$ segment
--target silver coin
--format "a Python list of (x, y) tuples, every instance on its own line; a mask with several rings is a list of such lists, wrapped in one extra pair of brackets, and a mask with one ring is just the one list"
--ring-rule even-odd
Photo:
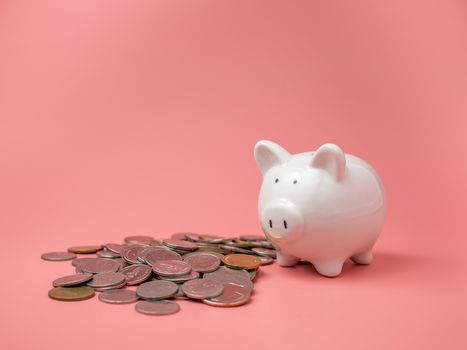
[(120, 270), (129, 265), (123, 258), (114, 258), (113, 260), (117, 262), (119, 265), (119, 270)]
[(173, 248), (181, 250), (189, 251), (193, 251), (197, 249), (198, 247), (195, 243), (187, 241), (175, 239), (165, 239), (161, 241), (164, 245), (170, 248)]
[(172, 240), (173, 239), (182, 240), (187, 240), (186, 234), (184, 233), (175, 233), (171, 235)]
[(151, 301), (147, 300), (148, 301), (142, 301), (138, 302), (135, 306), (135, 310), (140, 313), (148, 315), (163, 315), (174, 314), (180, 310), (179, 304), (174, 301), (164, 300), (155, 301)]
[(195, 233), (185, 233), (185, 237), (189, 240), (195, 242), (201, 241), (200, 240), (200, 235)]
[(203, 299), (215, 297), (220, 295), (223, 291), (223, 283), (215, 279), (196, 279), (185, 282), (182, 286), (182, 290), (184, 294), (190, 298), (195, 299)]
[(70, 275), (59, 278), (53, 281), (53, 286), (56, 287), (65, 287), (78, 285), (86, 282), (92, 279), (93, 275), (90, 273), (77, 273), (79, 274)]
[(177, 283), (181, 283), (186, 281), (194, 279), (199, 278), (200, 275), (199, 272), (192, 270), (189, 274), (177, 276), (173, 277), (165, 276), (158, 275), (157, 278), (158, 279), (170, 281)]
[(249, 241), (236, 240), (226, 243), (226, 245), (246, 249), (251, 249), (249, 248), (260, 246), (259, 242), (253, 241)]
[(248, 272), (250, 276), (250, 280), (253, 281), (255, 278), (258, 272), (258, 270), (256, 269), (251, 269), (253, 270), (248, 270)]
[(141, 283), (147, 280), (150, 276), (152, 272), (152, 268), (150, 266), (142, 264), (135, 264), (123, 268), (119, 271), (126, 277), (126, 285), (136, 285)]
[(203, 252), (193, 253), (183, 257), (184, 261), (191, 266), (193, 270), (204, 273), (205, 272), (211, 272), (217, 270), (221, 263), (220, 259), (217, 255), (209, 253)]
[(80, 267), (83, 272), (94, 273), (115, 272), (120, 268), (120, 266), (119, 262), (114, 260), (109, 259), (95, 258), (97, 259), (93, 260), (80, 264)]
[(111, 290), (104, 291), (98, 295), (98, 299), (103, 302), (107, 303), (116, 304), (127, 304), (135, 302), (139, 299), (135, 292), (131, 290), (121, 289), (113, 289)]
[(212, 278), (224, 283), (222, 284), (232, 283), (240, 285), (247, 288), (249, 291), (253, 290), (253, 283), (251, 282), (250, 275), (246, 270), (238, 269), (232, 269), (222, 266), (219, 269), (213, 272), (203, 274), (203, 278), (206, 279)]
[(134, 245), (125, 246), (121, 251), (121, 255), (125, 260), (126, 261), (131, 264), (137, 264), (141, 262), (138, 258), (138, 252), (145, 248), (142, 246), (134, 244)]
[(99, 258), (91, 257), (82, 257), (84, 258), (79, 258), (72, 260), (72, 265), (76, 267), (80, 267), (84, 264), (90, 261), (94, 261), (98, 259)]
[(206, 304), (211, 306), (226, 307), (230, 307), (239, 306), (247, 303), (250, 298), (251, 294), (250, 290), (246, 287), (230, 283), (224, 284), (224, 289), (223, 293), (219, 296), (212, 298), (201, 300)]
[(153, 271), (157, 274), (161, 276), (167, 276), (172, 277), (184, 275), (189, 274), (192, 269), (191, 265), (184, 261), (178, 260), (164, 260), (160, 261), (157, 261), (152, 265)]
[(254, 253), (250, 250), (246, 249), (231, 245), (220, 245), (219, 247), (225, 250), (226, 250), (237, 253), (246, 254), (252, 254)]
[(147, 253), (145, 257), (146, 261), (149, 265), (153, 265), (154, 263), (158, 261), (169, 260), (182, 260), (182, 259), (181, 255), (177, 253), (166, 248), (158, 247), (154, 247), (154, 250), (152, 250), (148, 253)]
[(152, 246), (144, 246), (140, 248), (142, 249), (137, 250), (136, 255), (137, 260), (144, 263), (146, 262), (146, 255), (152, 251), (156, 251), (160, 248)]
[(42, 260), (53, 261), (62, 261), (71, 260), (76, 258), (76, 254), (69, 252), (49, 252), (41, 255)]
[(118, 285), (121, 285), (126, 279), (125, 275), (119, 272), (107, 272), (103, 273), (98, 273), (93, 276), (92, 280), (87, 283), (88, 286), (95, 288), (103, 288), (110, 287)]
[(172, 297), (176, 299), (181, 299), (185, 300), (189, 299), (184, 293), (182, 289), (182, 285), (179, 285), (178, 288), (178, 292)]
[(176, 283), (170, 281), (161, 280), (146, 282), (137, 287), (136, 292), (139, 297), (143, 299), (154, 299), (156, 300), (169, 298), (176, 294), (178, 290), (178, 287)]
[(122, 256), (118, 253), (117, 253), (107, 250), (101, 250), (96, 253), (97, 257), (102, 258), (119, 258)]
[(272, 258), (276, 258), (276, 251), (271, 249), (263, 248), (252, 248), (252, 251), (258, 255), (263, 256), (268, 256)]
[(204, 242), (214, 244), (218, 244), (223, 242), (224, 238), (222, 237), (215, 236), (209, 235), (200, 235), (199, 238), (200, 242)]
[(268, 256), (258, 256), (258, 257), (261, 261), (261, 265), (268, 265), (274, 262), (274, 259)]
[(266, 240), (266, 237), (263, 235), (242, 235), (238, 238), (240, 238), (240, 240), (251, 241), (262, 241)]
[(118, 289), (126, 286), (126, 281), (123, 281), (122, 283), (115, 285), (113, 285), (105, 287), (98, 287), (92, 288), (96, 291), (102, 292), (103, 291), (114, 290), (118, 290)]
[(131, 235), (133, 236), (128, 236), (124, 238), (125, 243), (132, 244), (144, 244), (149, 245), (150, 242), (154, 240), (155, 239), (151, 236), (145, 235)]
[(104, 248), (115, 253), (120, 254), (121, 254), (121, 252), (124, 247), (124, 245), (113, 243), (108, 243), (104, 245)]
[(197, 252), (205, 252), (214, 253), (220, 258), (222, 258), (223, 255), (230, 254), (231, 252), (231, 251), (220, 248), (222, 247), (210, 245), (208, 246), (199, 246)]
[(273, 249), (275, 250), (275, 248), (273, 244), (269, 241), (262, 241), (258, 242), (260, 243), (262, 248)]

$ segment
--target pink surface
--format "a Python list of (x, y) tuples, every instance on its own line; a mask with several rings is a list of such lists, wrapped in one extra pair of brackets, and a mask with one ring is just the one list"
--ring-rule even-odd
[[(132, 348), (279, 349), (297, 348), (336, 349), (465, 349), (467, 313), (466, 184), (467, 40), (465, 4), (459, 1), (314, 2), (242, 1), (5, 1), (0, 2), (0, 219), (2, 282), (0, 293), (0, 337), (2, 349), (32, 349)], [(105, 305), (96, 299), (75, 303), (56, 302), (46, 296), (53, 279), (72, 272), (71, 264), (40, 261), (40, 253), (80, 244), (120, 242), (125, 235), (150, 233), (162, 238), (181, 230), (226, 235), (260, 233), (256, 210), (261, 177), (252, 155), (255, 142), (266, 137), (296, 152), (314, 149), (324, 142), (332, 142), (370, 162), (378, 170), (388, 193), (388, 216), (385, 228), (375, 248), (375, 262), (369, 267), (346, 265), (340, 278), (322, 278), (308, 265), (284, 270), (275, 265), (262, 268), (251, 304), (236, 309), (219, 309), (181, 300), (181, 313), (167, 317), (148, 317), (136, 313), (132, 306)]]

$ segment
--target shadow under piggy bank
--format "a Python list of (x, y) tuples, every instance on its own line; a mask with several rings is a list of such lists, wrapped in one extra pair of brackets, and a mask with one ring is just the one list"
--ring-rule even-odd
[[(385, 278), (392, 275), (398, 275), (415, 274), (420, 268), (429, 270), (431, 266), (435, 266), (438, 264), (433, 257), (406, 253), (382, 252), (374, 251), (374, 259), (370, 265), (361, 265), (355, 264), (349, 259), (345, 262), (342, 273), (338, 276), (334, 277), (327, 277), (319, 274), (311, 263), (303, 261), (296, 265), (296, 272), (299, 277), (307, 275), (310, 279), (310, 275), (320, 279), (358, 279), (360, 280)], [(294, 269), (293, 268), (285, 268), (287, 269)]]

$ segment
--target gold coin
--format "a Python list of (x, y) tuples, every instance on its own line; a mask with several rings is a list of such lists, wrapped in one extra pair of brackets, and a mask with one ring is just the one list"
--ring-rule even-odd
[(102, 246), (100, 245), (87, 245), (85, 246), (76, 246), (68, 248), (68, 251), (77, 254), (92, 254), (102, 250)]
[(48, 293), (49, 297), (53, 299), (65, 301), (75, 301), (84, 300), (93, 297), (95, 293), (93, 288), (86, 286), (81, 286), (79, 287), (58, 287), (51, 289)]
[(258, 257), (246, 254), (229, 254), (222, 257), (222, 262), (226, 265), (233, 268), (242, 269), (256, 269), (261, 265), (261, 261)]

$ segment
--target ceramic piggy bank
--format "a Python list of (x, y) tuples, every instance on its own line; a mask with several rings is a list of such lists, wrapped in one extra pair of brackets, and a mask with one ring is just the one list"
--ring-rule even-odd
[(382, 229), (386, 211), (386, 203), (383, 185), (375, 171), (369, 164), (357, 157), (345, 153), (335, 144), (324, 144), (315, 151), (292, 154), (274, 142), (263, 140), (255, 144), (254, 155), (258, 166), (263, 176), (263, 181), (259, 196), (259, 216), (262, 228), (266, 236), (277, 249), (277, 261), (280, 266), (293, 266), (301, 259), (311, 262), (320, 274), (330, 277), (340, 275), (345, 260), (349, 258), (356, 264), (369, 264), (372, 260), (372, 248)]

